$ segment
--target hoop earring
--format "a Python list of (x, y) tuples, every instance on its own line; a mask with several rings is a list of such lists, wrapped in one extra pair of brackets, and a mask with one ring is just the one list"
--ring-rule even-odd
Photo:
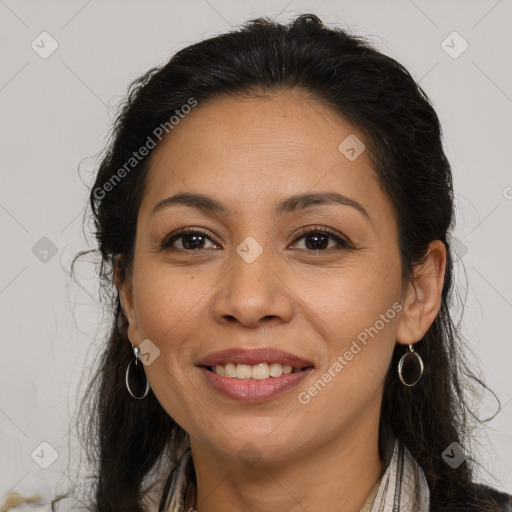
[[(414, 351), (413, 344), (409, 344), (409, 351), (402, 356), (398, 363), (398, 374), (401, 381), (406, 387), (411, 387), (417, 384), (423, 374), (424, 366), (423, 362), (418, 353)], [(404, 380), (404, 365), (406, 365), (406, 372), (407, 376)], [(416, 374), (418, 377), (414, 378)]]
[(126, 387), (131, 396), (136, 399), (140, 400), (145, 398), (149, 392), (150, 388), (149, 383), (145, 376), (145, 382), (146, 382), (144, 394), (140, 397), (135, 395), (132, 391), (130, 387), (129, 380), (129, 375), (131, 364), (135, 358), (135, 365), (136, 367), (138, 363), (138, 356), (140, 352), (140, 348), (132, 346), (134, 354), (134, 359), (130, 360), (127, 366), (125, 374), (125, 381)]

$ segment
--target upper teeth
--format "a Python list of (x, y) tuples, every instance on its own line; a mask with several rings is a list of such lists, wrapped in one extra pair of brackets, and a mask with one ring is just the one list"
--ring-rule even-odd
[(265, 362), (253, 365), (228, 363), (224, 365), (217, 365), (211, 368), (213, 371), (219, 375), (231, 378), (246, 379), (252, 378), (255, 379), (265, 379), (271, 377), (278, 377), (284, 374), (288, 374), (297, 372), (301, 370), (300, 368), (292, 368), (292, 366), (286, 365), (282, 365), (278, 363), (273, 363), (269, 364)]

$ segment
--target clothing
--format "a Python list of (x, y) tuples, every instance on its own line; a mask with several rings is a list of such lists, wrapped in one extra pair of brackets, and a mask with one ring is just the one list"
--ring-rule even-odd
[[(393, 436), (388, 435), (383, 448), (383, 468), (378, 482), (360, 512), (429, 512), (430, 494), (427, 482), (422, 470), (403, 443)], [(195, 490), (193, 461), (191, 455), (190, 447), (186, 447), (171, 475), (169, 487), (164, 504), (164, 512), (188, 512), (192, 507), (194, 511)]]
[(375, 501), (376, 495), (378, 491), (380, 480), (379, 480), (373, 489), (362, 508), (361, 508), (359, 512), (371, 512), (371, 510)]

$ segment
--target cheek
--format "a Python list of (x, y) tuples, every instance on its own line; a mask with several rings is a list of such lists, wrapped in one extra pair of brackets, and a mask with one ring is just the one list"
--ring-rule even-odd
[[(362, 401), (373, 400), (383, 385), (396, 341), (395, 336), (402, 307), (399, 301), (401, 294), (401, 275), (398, 262), (392, 258), (379, 260), (373, 256), (369, 264), (341, 270), (334, 275), (301, 280), (299, 287), (295, 290), (307, 307), (303, 309), (309, 312), (308, 322), (312, 325), (312, 329), (323, 337), (327, 356), (319, 376), (326, 385), (318, 384), (317, 388), (323, 390), (315, 397), (316, 389), (304, 390), (311, 399), (325, 405), (332, 401), (343, 406), (345, 411), (358, 409)], [(339, 408), (337, 413), (332, 413), (341, 417), (344, 413)]]
[(197, 325), (196, 318), (208, 297), (208, 291), (212, 289), (214, 282), (210, 275), (207, 282), (197, 274), (183, 269), (171, 269), (166, 266), (153, 263), (140, 264), (138, 272), (133, 274), (136, 279), (134, 286), (134, 299), (138, 325), (142, 335), (148, 338), (156, 340), (165, 345), (173, 340), (182, 339), (188, 332), (187, 326)]
[[(310, 312), (311, 320), (316, 322), (318, 330), (325, 335), (326, 339), (335, 339), (340, 341), (340, 346), (366, 328), (371, 326), (401, 297), (401, 276), (398, 262), (392, 258), (379, 260), (376, 253), (372, 253), (358, 259), (354, 258), (349, 264), (331, 270), (319, 269), (306, 273), (290, 276), (292, 289), (297, 300), (304, 305), (304, 309)], [(389, 329), (390, 320), (383, 331)]]
[[(141, 339), (150, 339), (160, 350), (159, 356), (152, 364), (145, 367), (146, 374), (153, 392), (164, 409), (180, 426), (193, 435), (196, 431), (198, 420), (207, 425), (213, 420), (197, 404), (197, 399), (191, 392), (197, 383), (191, 382), (190, 366), (193, 359), (192, 348), (195, 344), (191, 342), (200, 332), (204, 316), (201, 312), (207, 299), (205, 292), (211, 287), (197, 286), (201, 282), (192, 273), (182, 269), (172, 269), (150, 262), (141, 264), (134, 268), (134, 295), (138, 329)], [(192, 417), (199, 419), (191, 421)]]
[(322, 417), (325, 430), (331, 428), (335, 431), (342, 424), (367, 410), (377, 410), (386, 374), (388, 370), (395, 344), (395, 335), (401, 309), (399, 287), (395, 286), (377, 289), (360, 281), (347, 280), (343, 281), (344, 286), (335, 285), (337, 290), (332, 292), (329, 300), (320, 301), (320, 295), (316, 300), (311, 296), (311, 304), (315, 304), (315, 317), (309, 321), (314, 324), (312, 329), (322, 334), (327, 357), (319, 370), (315, 380), (299, 390), (299, 401), (312, 417)]

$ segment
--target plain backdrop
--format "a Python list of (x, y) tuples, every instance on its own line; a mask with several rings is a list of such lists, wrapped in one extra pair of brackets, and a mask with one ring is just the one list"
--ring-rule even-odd
[[(131, 81), (152, 67), (164, 63), (177, 49), (264, 14), (284, 22), (299, 13), (313, 12), (330, 24), (339, 24), (371, 39), (378, 48), (403, 63), (432, 99), (443, 126), (446, 151), (453, 169), (458, 221), (453, 240), (458, 253), (456, 274), (466, 306), (461, 328), (482, 377), (501, 400), (504, 409), (489, 422), (489, 428), (475, 434), (482, 466), (481, 479), (499, 488), (512, 492), (512, 177), (512, 67), (512, 2), (508, 0), (440, 0), (238, 1), (230, 0), (146, 1), (54, 1), (0, 0), (0, 134), (0, 220), (1, 232), (0, 295), (1, 342), (0, 371), (0, 503), (9, 491), (48, 496), (74, 479), (72, 468), (77, 461), (75, 431), (71, 426), (81, 385), (85, 384), (84, 364), (94, 359), (101, 344), (101, 333), (106, 321), (98, 299), (94, 261), (80, 263), (76, 283), (68, 277), (71, 257), (88, 246), (82, 230), (83, 210), (97, 161), (94, 157), (102, 150), (114, 116), (114, 110)], [(494, 415), (497, 404), (488, 393), (476, 405), (482, 418)]]

